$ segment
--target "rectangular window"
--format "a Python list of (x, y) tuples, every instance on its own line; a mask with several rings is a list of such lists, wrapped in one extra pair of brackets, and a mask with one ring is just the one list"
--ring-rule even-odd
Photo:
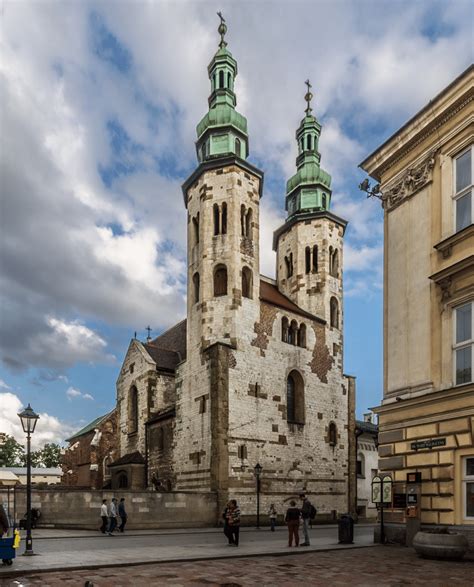
[(473, 321), (474, 317), (473, 307), (474, 303), (470, 302), (455, 309), (454, 346), (453, 344), (454, 360), (454, 377), (456, 385), (462, 385), (473, 381), (472, 368), (474, 360), (474, 341), (473, 337), (474, 327)]
[(456, 233), (470, 225), (474, 222), (473, 211), (473, 167), (472, 146), (466, 150), (454, 159), (454, 190), (455, 212), (455, 221)]
[(474, 520), (474, 455), (465, 458), (463, 464), (463, 487), (464, 517), (465, 519)]

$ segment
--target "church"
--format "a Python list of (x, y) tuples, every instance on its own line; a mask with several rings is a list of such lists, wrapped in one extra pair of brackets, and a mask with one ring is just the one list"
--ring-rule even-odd
[(256, 488), (255, 467), (259, 465), (262, 512), (274, 501), (281, 508), (301, 491), (309, 493), (320, 513), (333, 518), (339, 513), (355, 510), (355, 378), (343, 374), (343, 241), (347, 222), (331, 212), (331, 177), (320, 165), (319, 140), (322, 127), (312, 112), (309, 81), (304, 116), (296, 132), (298, 152), (295, 173), (287, 182), (285, 202), (286, 220), (273, 234), (273, 248), (276, 253), (276, 280), (259, 274), (260, 200), (263, 194), (263, 172), (249, 162), (249, 138), (246, 118), (237, 111), (234, 87), (238, 64), (226, 46), (226, 24), (221, 17), (219, 47), (207, 69), (211, 86), (208, 111), (197, 126), (197, 167), (181, 187), (187, 213), (187, 318), (154, 339), (131, 340), (117, 382), (117, 435), (114, 458), (106, 461), (112, 489), (154, 488), (161, 491), (214, 492), (219, 512), (229, 498), (237, 498), (244, 516), (254, 513)]

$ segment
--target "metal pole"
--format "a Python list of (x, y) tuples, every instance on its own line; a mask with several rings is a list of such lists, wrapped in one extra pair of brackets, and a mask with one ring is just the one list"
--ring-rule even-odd
[(258, 475), (257, 480), (257, 529), (260, 529), (260, 478)]
[(384, 503), (382, 500), (381, 505), (381, 544), (385, 544), (384, 521), (383, 516), (384, 507)]
[(32, 539), (31, 530), (32, 519), (31, 510), (31, 455), (30, 438), (30, 434), (28, 431), (27, 438), (27, 512), (26, 529), (27, 529), (25, 550), (24, 555), (28, 556), (34, 554), (33, 551)]

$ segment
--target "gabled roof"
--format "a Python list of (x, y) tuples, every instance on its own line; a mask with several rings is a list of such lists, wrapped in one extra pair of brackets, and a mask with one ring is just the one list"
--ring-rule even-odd
[(289, 311), (319, 322), (325, 325), (326, 321), (302, 309), (279, 291), (276, 285), (264, 279), (260, 279), (260, 300)]
[(162, 370), (170, 372), (174, 372), (178, 364), (186, 359), (186, 335), (187, 321), (183, 320), (163, 333), (155, 339), (142, 345), (156, 364), (158, 370)]
[(88, 433), (93, 431), (101, 422), (113, 412), (113, 409), (112, 411), (95, 419), (87, 425), (72, 436), (66, 439), (66, 442), (70, 442)]

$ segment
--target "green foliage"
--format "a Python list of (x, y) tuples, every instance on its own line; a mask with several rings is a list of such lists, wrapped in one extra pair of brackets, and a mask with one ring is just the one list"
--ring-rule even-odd
[(40, 461), (43, 466), (49, 468), (56, 467), (60, 466), (61, 448), (60, 445), (53, 443), (46, 443), (40, 453)]
[(25, 457), (24, 447), (17, 442), (14, 437), (6, 435), (4, 443), (0, 445), (0, 466), (5, 467), (19, 467), (23, 466), (24, 455)]

